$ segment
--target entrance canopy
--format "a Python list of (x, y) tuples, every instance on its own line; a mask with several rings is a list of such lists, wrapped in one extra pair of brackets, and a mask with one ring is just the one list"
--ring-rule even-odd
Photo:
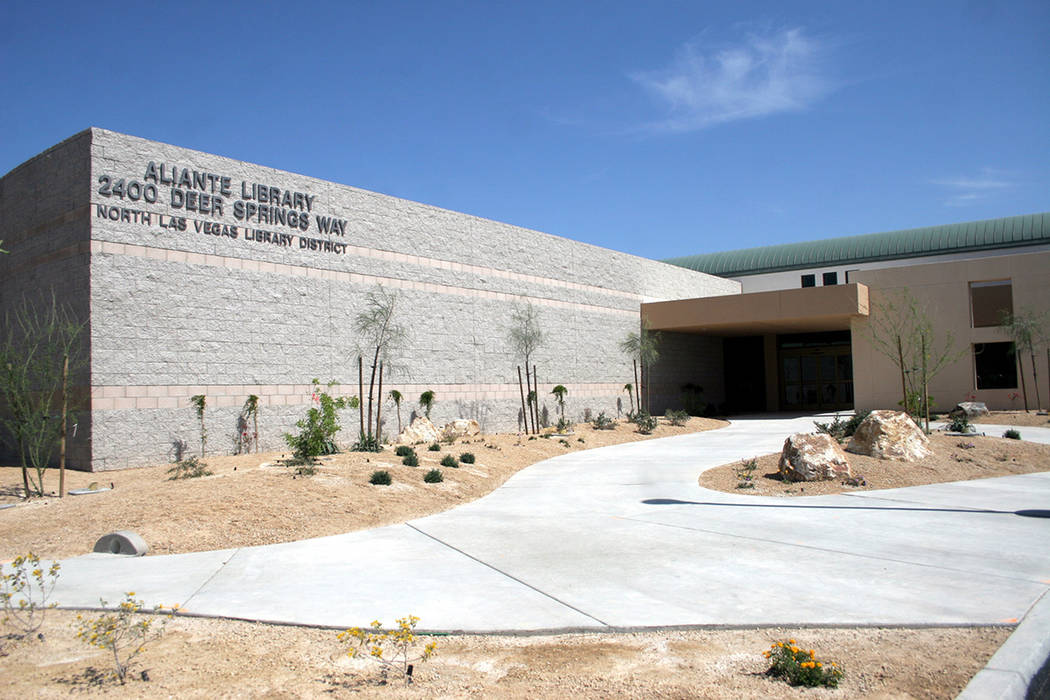
[(841, 330), (849, 330), (851, 318), (865, 316), (869, 314), (868, 288), (862, 284), (852, 284), (793, 289), (647, 303), (641, 305), (641, 314), (651, 330), (709, 334), (721, 336), (744, 336)]

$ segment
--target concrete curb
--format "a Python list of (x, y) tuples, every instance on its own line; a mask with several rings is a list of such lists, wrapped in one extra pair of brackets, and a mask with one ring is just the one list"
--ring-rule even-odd
[(1028, 698), (1046, 698), (1050, 692), (1050, 592), (1043, 594), (1032, 607), (1015, 630), (982, 670), (978, 672), (958, 696), (956, 700), (1024, 700)]

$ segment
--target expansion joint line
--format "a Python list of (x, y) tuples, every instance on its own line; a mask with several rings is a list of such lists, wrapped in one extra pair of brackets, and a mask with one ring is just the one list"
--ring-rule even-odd
[(610, 627), (609, 624), (582, 610), (500, 569), (459, 548), (452, 545), (428, 533), (409, 523), (404, 523), (410, 528), (424, 536), (452, 550), (533, 591), (557, 603), (593, 620), (604, 627)]
[(221, 563), (212, 574), (183, 601), (180, 605), (181, 609), (187, 607), (190, 601), (205, 589), (223, 570), (243, 549), (239, 548), (232, 553), (230, 557)]

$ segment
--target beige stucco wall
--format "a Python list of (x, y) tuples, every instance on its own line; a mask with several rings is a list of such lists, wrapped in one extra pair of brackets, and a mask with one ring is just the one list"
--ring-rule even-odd
[[(1022, 408), (1022, 398), (1011, 399), (1010, 394), (1020, 394), (1021, 389), (975, 390), (973, 343), (1009, 341), (1009, 337), (1003, 328), (971, 328), (970, 319), (969, 282), (1012, 279), (1014, 313), (1030, 310), (1050, 316), (1050, 252), (1036, 251), (1029, 253), (856, 272), (851, 280), (869, 286), (871, 307), (869, 318), (855, 318), (852, 323), (855, 403), (858, 410), (896, 408), (901, 397), (899, 372), (893, 362), (875, 350), (870, 340), (870, 321), (880, 313), (880, 297), (889, 291), (907, 288), (920, 303), (931, 320), (939, 340), (949, 333), (954, 336), (954, 348), (958, 357), (935, 377), (930, 386), (936, 409), (947, 410), (972, 392), (991, 409)], [(1045, 345), (1037, 350), (1038, 390), (1045, 408), (1049, 402), (1047, 355)], [(1035, 393), (1029, 356), (1022, 359), (1030, 406), (1035, 407)]]

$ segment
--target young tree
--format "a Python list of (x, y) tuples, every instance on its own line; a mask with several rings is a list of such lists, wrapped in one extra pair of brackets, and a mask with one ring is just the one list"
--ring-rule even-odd
[[(355, 328), (363, 337), (368, 351), (372, 356), (371, 373), (368, 392), (367, 426), (360, 437), (359, 444), (362, 448), (377, 451), (379, 446), (380, 416), (377, 409), (375, 422), (373, 424), (373, 408), (377, 375), (380, 387), (382, 383), (382, 373), (384, 365), (389, 365), (391, 356), (399, 349), (407, 334), (406, 329), (394, 320), (398, 298), (397, 293), (389, 293), (380, 286), (366, 295), (366, 307), (355, 317)], [(359, 362), (359, 374), (362, 367)]]
[(928, 389), (930, 381), (949, 364), (959, 358), (960, 353), (954, 350), (954, 338), (950, 332), (938, 340), (931, 320), (923, 307), (908, 290), (891, 291), (873, 290), (871, 294), (868, 334), (874, 348), (889, 359), (898, 367), (901, 376), (902, 406), (906, 412), (919, 415), (923, 419), (926, 432), (929, 432), (930, 403)]
[(194, 408), (200, 424), (201, 452), (201, 458), (204, 458), (207, 432), (206, 433), (205, 420), (206, 396), (202, 394), (191, 396), (190, 403)]
[[(535, 397), (538, 390), (538, 385), (535, 380), (535, 368), (530, 364), (532, 356), (546, 342), (546, 335), (542, 329), (538, 310), (531, 302), (523, 306), (516, 306), (511, 317), (511, 326), (508, 333), (508, 341), (515, 354), (524, 361), (526, 386), (524, 392), (529, 399), (525, 412), (525, 422), (526, 432), (530, 432), (528, 424), (531, 410), (532, 432), (538, 432), (537, 401)], [(530, 380), (530, 367), (532, 367), (532, 375)], [(521, 383), (519, 365), (519, 385)]]
[(629, 332), (620, 344), (620, 348), (622, 352), (632, 357), (632, 361), (641, 366), (642, 372), (642, 383), (638, 382), (636, 365), (636, 385), (638, 389), (638, 398), (639, 410), (642, 410), (643, 397), (644, 393), (644, 409), (647, 413), (651, 413), (651, 398), (650, 375), (651, 366), (659, 360), (659, 350), (660, 334), (650, 330), (647, 322), (643, 322), (638, 332)]
[[(77, 320), (69, 309), (63, 306), (52, 296), (50, 303), (31, 304), (27, 301), (5, 315), (0, 341), (0, 421), (20, 458), (25, 498), (44, 495), (44, 475), (57, 447), (64, 447), (65, 426), (73, 413), (68, 410), (71, 398), (73, 411), (78, 408), (79, 398), (71, 394), (72, 376), (86, 364), (81, 337), (86, 323)], [(60, 491), (64, 490), (64, 459), (61, 461), (62, 473)]]
[(419, 405), (424, 411), (425, 416), (429, 421), (431, 409), (436, 397), (435, 393), (430, 390), (426, 390), (420, 396), (419, 401)]
[(1042, 408), (1041, 398), (1039, 392), (1036, 357), (1036, 347), (1047, 343), (1046, 316), (1029, 309), (1024, 309), (1017, 314), (1003, 313), (1002, 323), (1014, 342), (1014, 350), (1017, 355), (1019, 371), (1022, 381), (1022, 389), (1025, 411), (1028, 412), (1028, 402), (1026, 386), (1023, 380), (1023, 365), (1021, 361), (1021, 356), (1026, 353), (1030, 359), (1036, 395), (1037, 411)]
[(559, 384), (552, 389), (551, 394), (554, 395), (558, 404), (560, 416), (564, 420), (565, 414), (565, 398), (567, 394), (567, 388), (564, 386)]
[(630, 402), (631, 412), (633, 414), (635, 410), (634, 405), (633, 384), (627, 383), (624, 387), (624, 392), (628, 393)]

